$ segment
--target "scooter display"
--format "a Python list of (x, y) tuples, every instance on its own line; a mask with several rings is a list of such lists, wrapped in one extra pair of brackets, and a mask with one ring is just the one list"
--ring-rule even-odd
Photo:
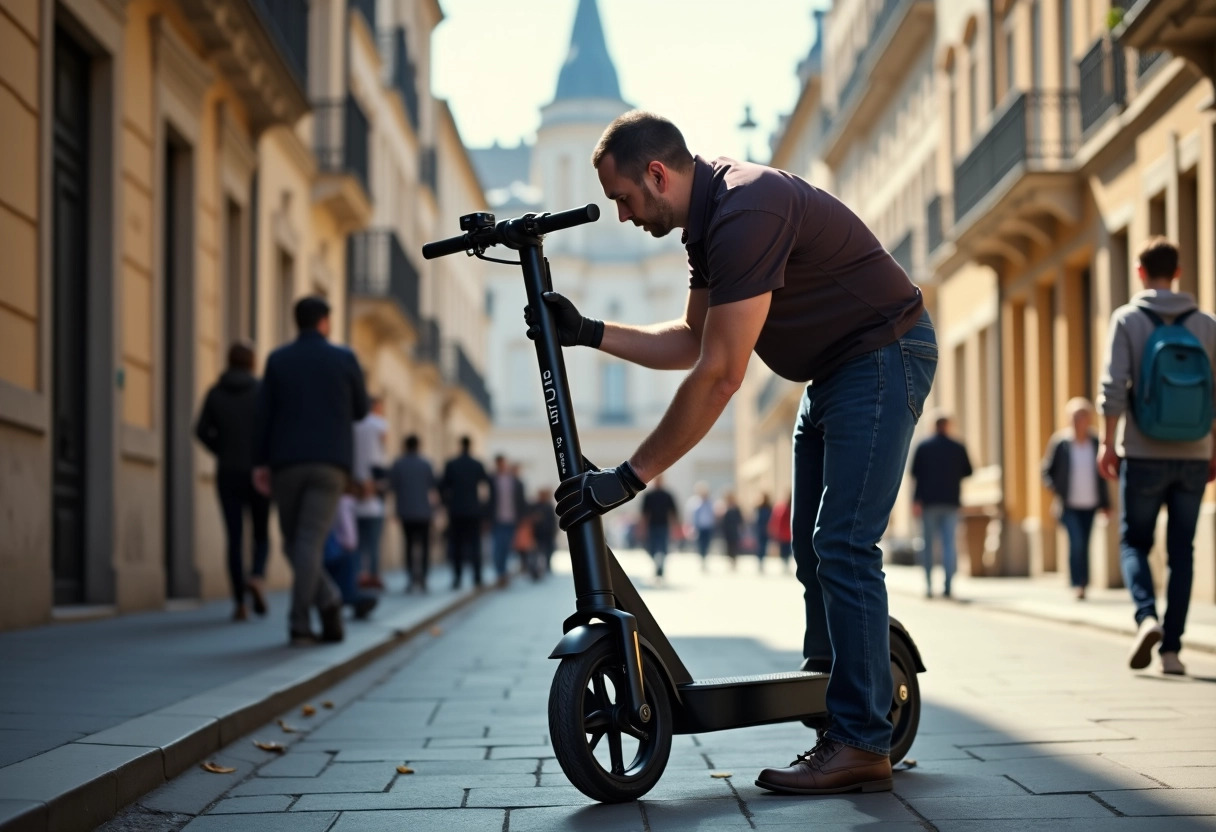
[[(600, 516), (569, 529), (568, 538), (576, 598), (575, 612), (563, 621), (563, 636), (549, 657), (560, 660), (550, 691), (548, 710), (551, 741), (560, 766), (573, 785), (590, 798), (607, 803), (634, 800), (646, 794), (659, 781), (668, 761), (673, 736), (797, 720), (815, 728), (826, 723), (827, 672), (798, 671), (694, 680), (607, 545)], [(541, 294), (552, 289), (552, 276), (542, 248), (544, 235), (598, 220), (599, 206), (591, 205), (554, 214), (530, 214), (498, 222), (489, 212), (461, 216), (462, 235), (426, 244), (421, 251), (426, 259), (461, 253), (497, 263), (521, 266), (529, 306), (536, 312), (539, 393), (543, 396), (558, 475), (563, 481), (593, 467), (582, 455), (562, 352), (553, 316)], [(921, 706), (917, 674), (925, 670), (916, 646), (904, 626), (890, 618), (890, 659), (894, 682), (890, 716), (893, 726), (891, 762), (898, 763), (910, 749), (918, 728)], [(519, 261), (485, 257), (485, 252), (496, 245), (518, 252)]]

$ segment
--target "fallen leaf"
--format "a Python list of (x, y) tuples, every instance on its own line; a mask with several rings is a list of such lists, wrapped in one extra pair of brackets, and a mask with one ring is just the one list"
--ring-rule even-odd
[(295, 728), (286, 723), (283, 719), (278, 719), (277, 722), (278, 726), (282, 729), (284, 733), (297, 733), (298, 729)]
[(316, 714), (316, 708), (310, 704), (306, 704), (301, 707), (301, 712), (304, 717), (310, 717)]
[(321, 703), (323, 708), (329, 709), (333, 709), (335, 706), (333, 702), (327, 700)]
[(723, 779), (729, 778), (733, 776), (733, 772), (712, 772), (710, 775), (712, 778)]
[(286, 753), (286, 749), (281, 743), (266, 741), (254, 741), (253, 744), (260, 749), (269, 752), (281, 754)]
[(201, 765), (203, 770), (213, 773), (220, 774), (228, 774), (233, 773), (237, 770), (232, 767), (223, 766), (213, 762), (206, 762)]
[(413, 769), (407, 766), (403, 765), (396, 766), (396, 771), (400, 774), (406, 775), (414, 773)]
[(430, 635), (434, 636), (438, 636), (442, 633), (442, 629), (438, 626), (432, 626), (429, 631)]

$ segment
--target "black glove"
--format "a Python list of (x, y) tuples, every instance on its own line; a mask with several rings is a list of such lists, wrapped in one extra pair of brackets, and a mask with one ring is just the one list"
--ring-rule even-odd
[(601, 515), (633, 498), (636, 494), (645, 489), (645, 485), (627, 461), (614, 468), (599, 470), (593, 469), (561, 482), (555, 491), (556, 511), (559, 517), (559, 526), (564, 531), (596, 515)]
[[(543, 301), (549, 306), (557, 327), (560, 345), (564, 347), (579, 346), (587, 346), (598, 348), (603, 338), (604, 328), (603, 321), (582, 316), (570, 300), (561, 294), (550, 291), (542, 295)], [(539, 337), (539, 320), (530, 305), (524, 307), (524, 317), (528, 325), (527, 336), (534, 341)]]

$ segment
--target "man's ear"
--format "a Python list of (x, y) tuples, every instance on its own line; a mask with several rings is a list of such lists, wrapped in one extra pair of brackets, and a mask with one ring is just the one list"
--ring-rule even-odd
[(647, 167), (646, 172), (646, 176), (654, 185), (659, 194), (665, 193), (670, 183), (670, 175), (664, 164), (658, 161), (651, 161)]

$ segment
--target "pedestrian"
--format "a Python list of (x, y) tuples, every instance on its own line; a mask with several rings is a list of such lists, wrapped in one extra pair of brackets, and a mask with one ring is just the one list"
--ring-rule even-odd
[(1089, 579), (1089, 544), (1095, 514), (1099, 511), (1109, 513), (1109, 491), (1097, 468), (1098, 438), (1092, 429), (1093, 419), (1092, 405), (1086, 398), (1078, 397), (1070, 400), (1066, 405), (1069, 424), (1051, 437), (1042, 464), (1042, 474), (1045, 485), (1055, 493), (1054, 509), (1068, 534), (1070, 583), (1078, 600), (1084, 600)]
[(407, 578), (406, 593), (419, 592), (424, 594), (428, 592), (428, 577), (430, 553), (430, 533), (433, 520), (433, 500), (439, 486), (429, 461), (419, 454), (420, 442), (418, 435), (410, 434), (403, 442), (403, 453), (392, 464), (388, 477), (397, 516), (402, 528), (404, 566)]
[(728, 491), (724, 496), (724, 505), (720, 521), (720, 527), (726, 553), (732, 570), (737, 569), (737, 559), (740, 552), (744, 527), (744, 519), (733, 492)]
[(533, 521), (533, 527), (538, 553), (539, 564), (545, 574), (549, 574), (552, 570), (551, 561), (556, 548), (557, 522), (551, 490), (546, 488), (538, 489), (536, 501), (532, 507), (531, 514)]
[(773, 512), (773, 508), (768, 493), (762, 493), (760, 500), (756, 506), (753, 526), (757, 560), (759, 571), (763, 571), (769, 540), (769, 527)]
[(913, 512), (922, 521), (922, 558), (926, 579), (926, 597), (933, 597), (932, 571), (934, 560), (934, 542), (940, 542), (941, 558), (944, 575), (943, 597), (952, 598), (952, 583), (957, 561), (957, 529), (961, 495), (961, 481), (973, 473), (965, 445), (949, 436), (950, 418), (942, 413), (935, 419), (935, 433), (918, 445), (913, 456), (911, 474), (915, 481)]
[(788, 573), (792, 549), (792, 526), (791, 495), (788, 491), (786, 496), (774, 506), (768, 528), (770, 537), (777, 543), (779, 556), (782, 562), (784, 571)]
[(518, 525), (525, 517), (527, 506), (523, 484), (504, 456), (500, 454), (495, 457), (495, 472), (490, 481), (490, 496), (489, 511), (491, 516), (492, 558), (499, 588), (506, 587), (509, 581), (508, 558), (513, 546)]
[(708, 487), (705, 483), (698, 483), (695, 487), (695, 493), (689, 499), (686, 505), (689, 519), (690, 537), (695, 539), (698, 553), (700, 558), (703, 572), (708, 570), (708, 556), (717, 526), (717, 514)]
[(664, 577), (665, 562), (669, 551), (671, 529), (673, 521), (678, 521), (678, 517), (675, 500), (670, 491), (665, 488), (662, 475), (658, 475), (651, 483), (643, 500), (641, 512), (646, 531), (646, 548), (654, 563), (656, 580), (661, 582)]
[(629, 458), (613, 468), (587, 471), (561, 483), (556, 493), (562, 529), (628, 501), (705, 436), (741, 384), (753, 349), (778, 376), (806, 384), (794, 433), (793, 541), (806, 605), (804, 667), (831, 671), (825, 702), (832, 719), (813, 749), (784, 769), (764, 769), (756, 783), (770, 790), (812, 794), (891, 789), (889, 713), (893, 696), (887, 599), (878, 541), (886, 529), (906, 463), (910, 439), (935, 373), (937, 346), (920, 292), (865, 225), (841, 202), (792, 174), (752, 163), (692, 157), (677, 127), (659, 116), (635, 111), (619, 116), (606, 130), (591, 158), (607, 198), (617, 204), (618, 216), (659, 238), (680, 226), (689, 261), (689, 294), (682, 319), (644, 328), (585, 319), (568, 299), (546, 292), (563, 346), (586, 345), (647, 367), (690, 370), (656, 429)]
[[(227, 358), (227, 368), (207, 393), (196, 424), (196, 437), (216, 458), (215, 482), (226, 534), (228, 571), (234, 603), (233, 621), (245, 621), (248, 616), (245, 600), (248, 594), (254, 612), (259, 616), (266, 615), (265, 572), (269, 549), (269, 499), (254, 488), (252, 479), (258, 383), (254, 375), (255, 354), (251, 344), (238, 340), (229, 347)], [(246, 577), (244, 561), (244, 516), (247, 511), (251, 522), (253, 549), (251, 570)]]
[[(1216, 364), (1216, 318), (1198, 309), (1192, 295), (1174, 290), (1174, 282), (1180, 275), (1178, 250), (1168, 239), (1154, 236), (1140, 250), (1137, 273), (1144, 289), (1113, 313), (1098, 406), (1103, 418), (1098, 463), (1103, 478), (1118, 480), (1121, 512), (1120, 542), (1122, 574), (1133, 599), (1138, 630), (1129, 657), (1130, 668), (1141, 669), (1150, 665), (1152, 650), (1158, 643), (1162, 672), (1184, 676), (1185, 667), (1179, 658), (1192, 587), (1194, 538), (1206, 483), (1216, 478), (1216, 458), (1213, 447), (1213, 368)], [(1154, 584), (1148, 559), (1159, 511), (1164, 506), (1169, 514), (1165, 540), (1168, 571), (1164, 621), (1158, 619)]]
[(352, 482), (346, 493), (339, 498), (333, 525), (326, 540), (323, 559), (325, 570), (338, 588), (344, 605), (351, 606), (355, 620), (365, 620), (378, 603), (378, 597), (357, 585), (361, 559), (359, 547), (357, 506), (361, 489)]
[(471, 438), (465, 436), (460, 439), (460, 454), (447, 461), (440, 484), (440, 492), (447, 516), (447, 531), (449, 562), (453, 572), (452, 590), (460, 588), (464, 566), (468, 566), (474, 587), (482, 586), (482, 555), (481, 532), (483, 508), (480, 490), (483, 483), (488, 487), (489, 478), (482, 463), (471, 455)]
[[(353, 463), (353, 425), (370, 411), (362, 370), (351, 350), (327, 342), (331, 328), (329, 304), (322, 298), (310, 295), (295, 303), (294, 314), (299, 333), (296, 340), (275, 350), (268, 358), (258, 397), (254, 481), (261, 494), (274, 496), (286, 553), (294, 572), (289, 627), (290, 642), (299, 645), (343, 640), (340, 593), (322, 566), (324, 544), (340, 498), (348, 484)], [(318, 636), (311, 626), (311, 608), (318, 609), (322, 628)]]
[(356, 483), (358, 500), (356, 507), (359, 545), (359, 586), (384, 590), (384, 585), (380, 575), (380, 552), (385, 513), (384, 490), (387, 476), (386, 446), (388, 426), (384, 416), (383, 398), (373, 397), (370, 402), (370, 412), (354, 426), (353, 475)]

